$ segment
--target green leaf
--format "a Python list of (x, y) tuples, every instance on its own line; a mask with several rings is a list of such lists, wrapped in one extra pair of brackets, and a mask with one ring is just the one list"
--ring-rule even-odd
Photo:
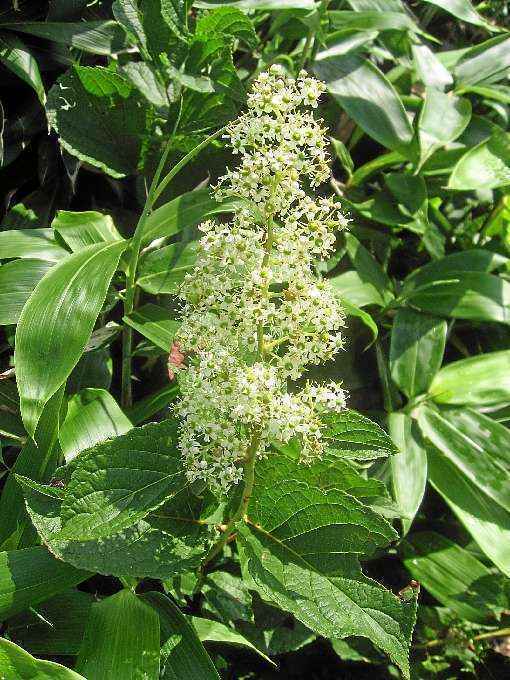
[(3, 31), (0, 34), (0, 61), (3, 65), (28, 84), (36, 93), (42, 105), (46, 103), (46, 95), (37, 62), (23, 42), (15, 35), (9, 32)]
[(274, 11), (292, 9), (314, 9), (314, 0), (195, 0), (194, 7), (209, 9), (222, 6), (234, 6), (243, 10), (269, 10)]
[(98, 243), (110, 242), (122, 240), (121, 236), (116, 228), (112, 218), (108, 215), (95, 211), (75, 212), (60, 210), (57, 214), (51, 225), (53, 229), (73, 252), (80, 250), (84, 247)]
[[(347, 302), (356, 307), (360, 308), (371, 305), (385, 306), (383, 298), (380, 291), (375, 286), (367, 280), (363, 280), (362, 276), (356, 271), (349, 271), (329, 279), (330, 283), (337, 292), (339, 297), (343, 302)], [(348, 307), (346, 311), (348, 314)]]
[(324, 426), (323, 437), (328, 446), (329, 452), (341, 458), (364, 460), (372, 460), (382, 457), (386, 457), (398, 452), (391, 439), (384, 430), (371, 420), (353, 410), (347, 410), (324, 417)]
[(350, 11), (349, 10), (337, 11), (328, 11), (328, 17), (333, 28), (345, 30), (351, 29), (359, 31), (385, 31), (389, 30), (406, 31), (417, 33), (422, 33), (418, 26), (408, 14), (402, 12), (370, 10)]
[(409, 678), (408, 651), (415, 618), (416, 598), (404, 602), (362, 574), (354, 559), (345, 558), (343, 575), (329, 577), (317, 572), (307, 560), (291, 550), (263, 527), (243, 526), (239, 531), (239, 538), (247, 563), (247, 569), (257, 588), (264, 596), (284, 610), (292, 613), (297, 619), (320, 635), (329, 638), (342, 638), (352, 635), (366, 637), (387, 653), (400, 668), (405, 678)]
[(354, 121), (369, 135), (388, 149), (399, 151), (407, 157), (415, 154), (411, 148), (413, 137), (413, 131), (400, 98), (391, 84), (379, 69), (370, 61), (353, 54), (327, 57), (327, 52), (323, 59), (317, 58), (313, 65), (313, 69), (317, 77), (326, 83), (326, 87), (332, 96)]
[(169, 95), (157, 72), (153, 66), (146, 62), (141, 61), (139, 62), (130, 61), (122, 66), (121, 72), (134, 87), (154, 106), (158, 109), (158, 113), (168, 115), (170, 102)]
[(450, 409), (438, 412), (429, 407), (424, 407), (419, 410), (418, 421), (424, 436), (477, 487), (485, 494), (510, 512), (510, 430), (493, 420), (471, 409)]
[[(48, 400), (66, 380), (83, 352), (105, 299), (111, 279), (117, 267), (120, 256), (127, 246), (127, 241), (91, 245), (59, 262), (40, 281), (24, 307), (17, 327), (15, 356), (16, 374), (23, 420), (28, 433), (33, 435), (44, 406)], [(48, 359), (52, 360), (52, 370), (48, 371)]]
[(427, 481), (427, 458), (416, 423), (407, 415), (403, 413), (390, 413), (389, 418), (389, 428), (392, 439), (398, 449), (398, 453), (392, 456), (390, 460), (392, 485), (394, 496), (403, 516), (402, 523), (404, 534), (408, 532), (420, 506), (424, 495)]
[(80, 452), (108, 439), (124, 434), (132, 428), (132, 424), (123, 412), (111, 394), (104, 389), (87, 388), (72, 396), (67, 405), (67, 415), (60, 429), (59, 438), (64, 458), (68, 462), (76, 457)]
[(254, 645), (248, 638), (242, 635), (236, 630), (214, 620), (197, 617), (192, 617), (192, 624), (200, 641), (205, 642), (227, 644), (247, 649), (252, 651), (260, 656), (273, 666), (277, 666), (274, 662)]
[(0, 515), (2, 519), (0, 526), (0, 545), (17, 531), (21, 545), (26, 545), (24, 531), (30, 523), (23, 502), (23, 495), (16, 479), (16, 475), (23, 475), (38, 481), (48, 481), (56, 468), (61, 454), (58, 442), (58, 433), (60, 413), (63, 394), (63, 389), (59, 389), (46, 405), (37, 427), (34, 438), (28, 439), (16, 459), (0, 496)]
[(21, 230), (12, 230), (0, 231), (0, 259), (21, 258), (31, 258), (53, 262), (57, 261), (69, 253), (56, 243), (51, 229), (23, 229)]
[(179, 393), (179, 387), (175, 383), (164, 387), (152, 394), (136, 402), (126, 413), (130, 421), (135, 425), (139, 424), (150, 418), (159, 411), (166, 409), (177, 397)]
[(470, 482), (466, 475), (443, 455), (430, 445), (427, 449), (430, 482), (445, 500), (461, 522), (470, 533), (481, 549), (506, 576), (510, 576), (510, 514), (491, 498), (482, 492), (479, 487)]
[(345, 237), (347, 253), (357, 273), (363, 282), (373, 288), (378, 294), (378, 295), (384, 306), (393, 299), (392, 285), (390, 280), (378, 263), (368, 251), (353, 234), (346, 232)]
[(99, 168), (114, 178), (136, 173), (139, 164), (143, 137), (147, 134), (148, 112), (144, 101), (124, 78), (107, 68), (74, 66), (71, 70), (62, 75), (49, 91), (47, 109), (48, 121), (59, 135), (61, 144), (70, 154)]
[(187, 619), (170, 599), (161, 593), (157, 592), (151, 592), (143, 594), (143, 600), (153, 607), (159, 616), (161, 632), (161, 651), (162, 661), (161, 680), (219, 680), (219, 676), (211, 660), (199, 639), (194, 629)]
[(436, 6), (445, 11), (451, 14), (462, 21), (488, 29), (494, 31), (500, 30), (497, 27), (493, 26), (482, 17), (474, 8), (469, 0), (423, 0), (423, 1)]
[(149, 253), (140, 260), (139, 274), (136, 284), (145, 291), (154, 295), (163, 294), (176, 294), (185, 276), (193, 267), (196, 261), (197, 243), (193, 242), (186, 244), (176, 243)]
[(404, 293), (419, 288), (424, 288), (431, 283), (440, 282), (454, 278), (460, 272), (468, 273), (479, 272), (491, 272), (506, 265), (508, 258), (487, 249), (478, 248), (454, 253), (436, 261), (431, 262), (413, 271), (404, 281)]
[(471, 357), (453, 362), (442, 368), (435, 376), (428, 392), (437, 403), (454, 404), (464, 404), (476, 407), (495, 404), (510, 401), (510, 351), (504, 350)]
[(456, 318), (470, 319), (476, 321), (492, 321), (508, 324), (510, 320), (510, 284), (503, 279), (493, 275), (479, 272), (468, 273), (463, 271), (459, 272), (453, 271), (436, 283), (432, 282), (425, 287), (416, 289), (406, 294), (408, 301), (421, 310), (433, 314)]
[(435, 151), (447, 145), (459, 137), (468, 125), (471, 117), (471, 104), (469, 100), (464, 98), (446, 94), (436, 89), (429, 87), (425, 93), (425, 99), (421, 109), (418, 121), (418, 130), (420, 149), (420, 167), (433, 155)]
[(504, 610), (508, 604), (508, 599), (502, 591), (500, 582), (495, 575), (469, 552), (448, 539), (432, 531), (423, 531), (411, 535), (403, 544), (404, 564), (414, 579), (418, 580), (441, 604), (449, 608), (460, 618), (479, 623), (487, 623), (489, 619), (494, 617), (494, 609)]
[(49, 599), (58, 593), (87, 579), (90, 575), (58, 560), (44, 547), (38, 546), (19, 550), (0, 552), (0, 620), (4, 620), (14, 615)]
[(435, 88), (438, 90), (443, 90), (454, 82), (451, 74), (428, 46), (421, 44), (413, 44), (411, 47), (413, 59), (417, 73), (420, 79), (427, 88)]
[(123, 321), (136, 330), (162, 350), (168, 353), (172, 345), (175, 334), (180, 324), (180, 322), (170, 318), (170, 311), (155, 304), (149, 303), (144, 305), (128, 316), (123, 318)]
[(257, 46), (258, 40), (251, 20), (237, 7), (233, 7), (223, 6), (199, 17), (196, 26), (195, 35), (202, 36), (209, 38), (214, 34), (222, 36), (231, 36), (240, 40), (245, 43), (248, 47), (253, 48)]
[(461, 191), (470, 191), (488, 189), (494, 189), (510, 185), (510, 135), (502, 131), (496, 131), (492, 136), (466, 152), (457, 162), (450, 176), (448, 184), (449, 189)]
[(392, 328), (389, 360), (392, 379), (401, 390), (410, 399), (422, 393), (426, 392), (442, 363), (446, 343), (447, 323), (443, 320), (417, 312), (411, 309), (399, 309), (396, 314)]
[(181, 458), (176, 446), (176, 426), (171, 420), (134, 429), (123, 435), (96, 445), (78, 457), (68, 484), (61, 511), (62, 527), (59, 538), (83, 541), (109, 536), (131, 526), (178, 493), (188, 485), (181, 466)]
[[(336, 488), (323, 490), (307, 482), (285, 477), (289, 466), (280, 466), (276, 455), (257, 467), (254, 491), (248, 512), (249, 522), (255, 526), (261, 526), (291, 552), (301, 556), (320, 573), (334, 575), (343, 572), (346, 555), (371, 555), (379, 547), (384, 547), (399, 537), (385, 520), (355, 498)], [(296, 460), (294, 467), (300, 466)]]
[(79, 49), (89, 53), (101, 55), (113, 55), (125, 48), (125, 35), (116, 22), (112, 21), (58, 22), (24, 22), (8, 24), (3, 24), (3, 28), (32, 35)]
[(36, 680), (88, 680), (74, 671), (54, 662), (35, 659), (27, 652), (13, 643), (3, 638), (0, 638), (0, 670), (4, 678), (13, 678)]
[(454, 73), (457, 86), (478, 85), (489, 79), (492, 83), (505, 78), (510, 67), (510, 38), (506, 32), (504, 34), (474, 46), (462, 55), (461, 59), (455, 68)]
[(159, 678), (159, 665), (160, 639), (159, 620), (156, 612), (138, 596), (129, 590), (125, 589), (92, 605), (76, 667), (89, 680), (137, 680), (141, 678)]
[(73, 589), (69, 589), (38, 605), (35, 610), (25, 612), (9, 620), (8, 627), (10, 639), (21, 646), (32, 654), (51, 656), (76, 656), (80, 647), (91, 606), (95, 599), (93, 595)]
[(345, 298), (341, 295), (339, 295), (340, 301), (347, 316), (354, 316), (360, 319), (370, 330), (372, 334), (372, 341), (376, 340), (378, 336), (378, 327), (372, 316)]
[(38, 283), (54, 264), (55, 262), (38, 259), (22, 259), (12, 261), (0, 266), (0, 325), (16, 324), (20, 317), (22, 309)]
[(201, 520), (202, 500), (194, 497), (188, 491), (180, 504), (175, 502), (168, 508), (169, 514), (165, 515), (162, 508), (134, 525), (112, 536), (90, 541), (59, 540), (61, 525), (60, 512), (64, 491), (50, 486), (39, 485), (25, 478), (17, 478), (22, 486), (30, 516), (42, 540), (57, 557), (77, 567), (107, 575), (167, 579), (177, 574), (191, 571), (197, 568), (208, 547), (209, 535), (207, 524)]

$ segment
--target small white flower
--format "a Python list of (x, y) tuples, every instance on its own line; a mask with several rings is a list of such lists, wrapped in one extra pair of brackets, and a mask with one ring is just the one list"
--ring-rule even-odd
[(305, 188), (318, 186), (330, 176), (326, 133), (305, 107), (315, 108), (323, 85), (303, 72), (296, 81), (288, 77), (279, 65), (260, 75), (248, 97), (248, 112), (230, 124), (228, 138), (241, 159), (238, 168), (228, 170), (215, 189), (217, 200), (239, 196), (258, 205), (264, 216), (264, 225), (254, 220), (251, 210), (239, 209), (229, 225), (208, 221), (199, 227), (202, 233), (194, 270), (186, 275), (180, 291), (184, 304), (181, 326), (175, 339), (182, 353), (190, 355), (187, 362), (174, 367), (182, 394), (177, 409), (182, 421), (180, 447), (190, 481), (203, 479), (222, 494), (242, 478), (242, 460), (255, 432), (261, 437), (257, 456), (266, 456), (272, 441), (286, 442), (299, 437), (304, 463), (322, 454), (320, 414), (345, 408), (344, 394), (338, 385), (307, 385), (302, 389), (289, 391), (289, 381), (300, 379), (310, 365), (330, 360), (342, 347), (343, 313), (331, 287), (314, 276), (314, 260), (329, 255), (335, 244), (335, 232), (347, 223), (331, 199), (308, 197)]

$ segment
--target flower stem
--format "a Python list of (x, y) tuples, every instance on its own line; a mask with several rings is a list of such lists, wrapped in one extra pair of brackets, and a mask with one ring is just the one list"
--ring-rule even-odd
[(243, 473), (244, 484), (242, 496), (239, 504), (236, 510), (226, 525), (221, 537), (216, 542), (207, 553), (200, 566), (198, 573), (198, 578), (193, 593), (198, 594), (201, 590), (205, 581), (207, 567), (223, 550), (234, 530), (237, 523), (246, 516), (247, 511), (253, 491), (255, 472), (255, 461), (261, 438), (261, 430), (257, 429), (254, 433), (250, 444), (246, 452), (244, 460), (244, 475)]

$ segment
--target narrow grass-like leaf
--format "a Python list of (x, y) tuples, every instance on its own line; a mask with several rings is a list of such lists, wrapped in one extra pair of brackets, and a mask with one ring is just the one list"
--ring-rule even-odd
[(29, 258), (16, 260), (7, 263), (0, 266), (0, 325), (16, 324), (20, 317), (22, 310), (28, 299), (41, 279), (54, 265), (53, 261)]

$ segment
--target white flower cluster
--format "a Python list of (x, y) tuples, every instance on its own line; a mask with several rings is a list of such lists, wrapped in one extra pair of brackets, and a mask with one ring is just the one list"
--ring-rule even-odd
[(324, 411), (342, 409), (345, 404), (343, 392), (337, 385), (310, 385), (294, 390), (290, 384), (304, 374), (308, 366), (330, 360), (342, 346), (340, 330), (344, 322), (342, 311), (330, 285), (314, 276), (313, 261), (331, 253), (336, 231), (346, 223), (333, 201), (327, 198), (313, 199), (306, 192), (328, 179), (329, 171), (325, 132), (307, 108), (315, 108), (322, 89), (319, 82), (303, 73), (295, 80), (287, 77), (277, 65), (259, 76), (248, 99), (248, 111), (229, 127), (228, 136), (235, 151), (241, 155), (239, 168), (228, 171), (214, 191), (218, 199), (239, 197), (241, 206), (230, 224), (203, 223), (196, 265), (184, 280), (180, 293), (185, 302), (182, 323), (175, 341), (188, 360), (175, 366), (182, 395), (177, 409), (182, 420), (180, 444), (189, 480), (202, 479), (223, 492), (242, 478), (243, 461), (250, 446), (257, 446), (257, 456), (265, 456), (272, 440), (283, 443), (297, 437), (301, 442), (303, 460), (308, 461), (322, 454), (320, 416)]

